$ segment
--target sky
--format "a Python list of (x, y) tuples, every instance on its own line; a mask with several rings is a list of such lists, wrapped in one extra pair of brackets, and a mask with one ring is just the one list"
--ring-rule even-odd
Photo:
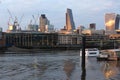
[[(8, 22), (11, 23), (13, 23), (13, 19), (17, 18), (18, 22), (19, 22), (22, 29), (26, 29), (26, 26), (30, 23), (31, 19), (33, 24), (35, 23), (35, 21), (33, 18), (33, 14), (37, 21), (36, 23), (38, 23), (38, 16), (39, 18), (41, 14), (45, 14), (48, 19), (49, 19), (51, 24), (53, 24), (56, 29), (60, 29), (64, 27), (66, 22), (65, 17), (66, 19), (65, 15), (67, 8), (73, 9), (72, 10), (73, 16), (76, 28), (81, 25), (86, 26), (84, 27), (88, 28), (90, 23), (96, 23), (96, 27), (98, 30), (101, 29), (105, 29), (104, 18), (105, 13), (113, 13), (120, 14), (120, 9), (119, 11), (120, 5), (120, 1), (118, 0), (0, 0), (0, 27), (2, 27), (4, 32), (5, 31), (6, 31), (8, 27)], [(12, 15), (12, 19), (11, 17)]]

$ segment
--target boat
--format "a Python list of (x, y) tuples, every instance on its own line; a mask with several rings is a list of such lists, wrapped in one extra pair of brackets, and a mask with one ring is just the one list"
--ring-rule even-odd
[(104, 52), (100, 52), (100, 54), (96, 57), (98, 61), (104, 61), (108, 60), (108, 56), (109, 58), (108, 53)]
[[(85, 51), (85, 56), (89, 56), (94, 57), (98, 56), (100, 51), (99, 50), (98, 48), (86, 48)], [(80, 56), (82, 56), (82, 50), (80, 50)]]
[(113, 61), (120, 60), (120, 49), (110, 49), (106, 50), (101, 51), (101, 53), (97, 56), (97, 60), (106, 60)]

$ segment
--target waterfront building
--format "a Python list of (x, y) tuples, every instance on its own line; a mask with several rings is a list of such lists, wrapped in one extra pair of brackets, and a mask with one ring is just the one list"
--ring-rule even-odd
[(58, 34), (56, 33), (48, 33), (34, 32), (16, 32), (18, 33), (14, 32), (10, 32), (12, 33), (6, 33), (6, 45), (9, 46), (7, 47), (14, 46), (21, 48), (29, 48), (27, 49), (31, 48), (29, 49), (34, 48), (32, 49), (37, 48), (35, 49), (49, 48), (56, 47), (57, 42), (58, 40), (57, 41), (58, 37)]
[(83, 30), (82, 33), (82, 34), (89, 35), (104, 35), (105, 33), (105, 31), (103, 30), (95, 30), (85, 29), (87, 30)]
[(119, 29), (119, 25), (120, 15), (119, 14), (111, 13), (106, 13), (105, 16), (105, 22), (106, 30), (106, 34), (115, 34), (116, 33), (115, 30)]
[[(79, 34), (68, 34), (52, 33), (45, 33), (33, 31), (32, 32), (30, 31), (24, 31), (20, 32), (16, 32), (6, 33), (5, 36), (5, 40), (3, 41), (6, 41), (6, 47), (9, 47), (14, 46), (20, 48), (35, 49), (80, 49), (82, 46), (82, 36)], [(111, 37), (107, 35), (97, 34), (88, 35), (84, 34), (86, 37), (86, 47), (104, 47), (108, 46), (106, 47), (111, 47), (112, 45), (111, 46), (112, 41), (108, 38)], [(105, 46), (102, 46), (103, 45)]]
[(65, 29), (68, 31), (72, 31), (75, 30), (75, 26), (73, 18), (72, 10), (68, 8), (67, 7), (66, 18), (66, 25)]
[(4, 32), (0, 32), (0, 50), (4, 50), (6, 48), (6, 44), (5, 33)]
[(59, 34), (58, 37), (58, 44), (67, 44), (71, 45), (80, 44), (81, 42), (81, 35), (73, 34)]
[(49, 21), (45, 15), (46, 14), (41, 14), (40, 19), (40, 21), (38, 31), (43, 32), (47, 31), (46, 30), (46, 25), (49, 25)]
[(69, 48), (80, 49), (81, 45), (81, 39), (82, 39), (81, 35), (77, 34), (58, 34), (58, 44), (59, 46), (58, 47), (64, 48), (62, 47), (66, 48)]

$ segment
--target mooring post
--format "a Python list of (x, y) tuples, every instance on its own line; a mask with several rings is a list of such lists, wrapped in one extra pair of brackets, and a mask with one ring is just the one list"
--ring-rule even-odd
[(86, 38), (85, 36), (82, 36), (82, 66), (84, 69), (85, 65), (85, 50)]
[(81, 63), (82, 71), (81, 80), (85, 80), (86, 74), (86, 67), (85, 64), (86, 66), (85, 59), (85, 49), (86, 45), (85, 47), (86, 41), (86, 37), (84, 36), (82, 36), (82, 65)]

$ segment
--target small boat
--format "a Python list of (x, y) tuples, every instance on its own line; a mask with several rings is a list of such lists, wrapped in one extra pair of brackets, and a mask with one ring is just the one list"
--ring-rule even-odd
[(100, 52), (100, 53), (97, 57), (98, 62), (99, 61), (103, 61), (108, 60), (108, 56), (109, 58), (108, 53), (104, 52)]
[[(88, 56), (95, 57), (99, 55), (99, 50), (96, 48), (86, 48), (85, 51), (85, 56)], [(82, 56), (82, 50), (80, 50), (80, 56)]]
[(105, 50), (101, 51), (101, 53), (97, 56), (97, 60), (106, 60), (113, 61), (120, 60), (120, 49), (108, 49), (110, 50)]

